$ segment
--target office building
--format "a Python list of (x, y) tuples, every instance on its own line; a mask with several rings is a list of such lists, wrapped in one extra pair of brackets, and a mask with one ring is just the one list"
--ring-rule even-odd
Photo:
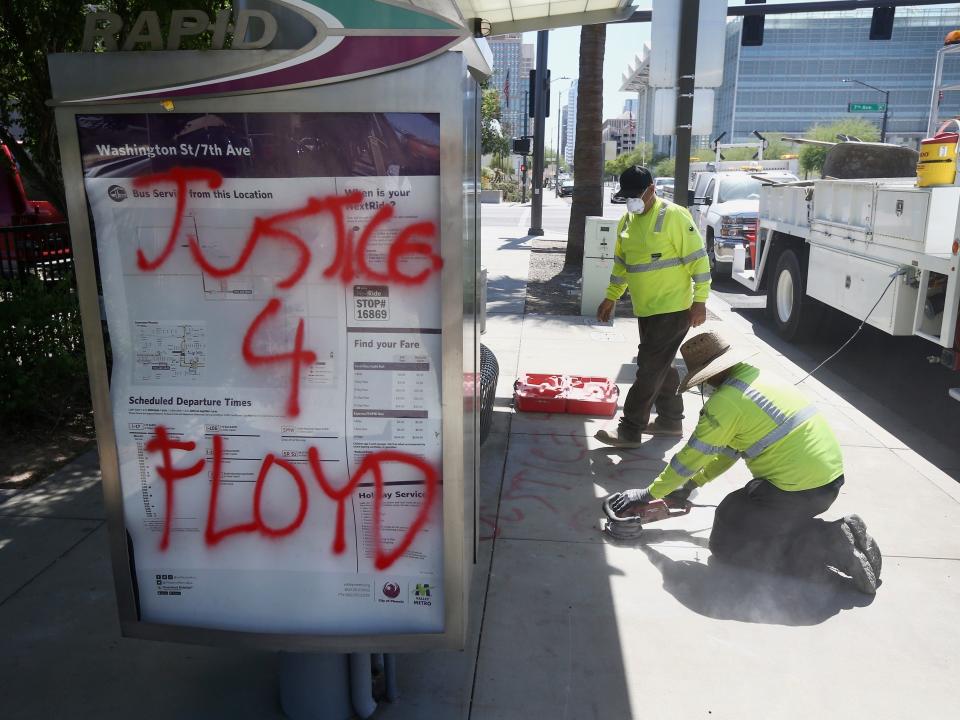
[[(635, 145), (649, 142), (655, 155), (672, 155), (672, 135), (655, 135), (653, 131), (654, 123), (654, 100), (656, 89), (649, 85), (650, 46), (644, 43), (641, 52), (627, 68), (622, 77), (621, 92), (636, 92), (638, 97), (627, 100), (624, 107), (628, 113), (632, 107), (635, 120)], [(697, 147), (701, 139), (695, 136), (692, 146)]]
[(522, 42), (522, 33), (512, 33), (503, 35), (488, 37), (488, 41), (493, 55), (493, 74), (491, 78), (491, 86), (496, 88), (500, 96), (501, 122), (505, 134), (509, 137), (515, 137), (523, 134), (525, 117), (527, 110), (525, 102), (529, 81), (529, 71), (534, 65), (534, 45)]
[(633, 98), (625, 100), (623, 108), (623, 112), (631, 114), (633, 118), (637, 117), (640, 107), (638, 98)]
[(616, 141), (616, 155), (632, 152), (636, 145), (636, 120), (632, 112), (626, 111), (617, 117), (604, 120), (602, 127), (602, 141)]
[(569, 166), (573, 166), (574, 152), (576, 137), (577, 101), (578, 93), (578, 80), (573, 80), (570, 85), (567, 95), (566, 131), (565, 132), (566, 142), (564, 150), (564, 159)]
[[(890, 40), (869, 40), (870, 11), (773, 16), (766, 17), (762, 47), (741, 47), (742, 18), (730, 21), (727, 26), (723, 85), (717, 91), (714, 118), (714, 136), (726, 131), (726, 140), (745, 141), (754, 130), (800, 135), (814, 124), (826, 124), (851, 117), (866, 118), (880, 127), (884, 94), (854, 83), (842, 83), (843, 78), (858, 80), (889, 92), (887, 141), (915, 145), (926, 134), (936, 52), (949, 31), (960, 28), (960, 7), (945, 8), (897, 8)], [(960, 93), (946, 93), (941, 110), (942, 116), (960, 112)], [(960, 62), (955, 61), (945, 67), (945, 79), (960, 83)], [(848, 113), (848, 103), (866, 104), (873, 112)]]
[(558, 150), (560, 156), (565, 157), (565, 152), (567, 141), (567, 139), (568, 106), (564, 105), (561, 109), (559, 141), (560, 146)]

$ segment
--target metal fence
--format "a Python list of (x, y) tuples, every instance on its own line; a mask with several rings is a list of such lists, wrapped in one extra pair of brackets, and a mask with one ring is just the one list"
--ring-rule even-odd
[(32, 275), (46, 283), (53, 283), (65, 278), (72, 277), (73, 269), (72, 251), (67, 223), (51, 223), (0, 228), (0, 279), (14, 279), (23, 280)]

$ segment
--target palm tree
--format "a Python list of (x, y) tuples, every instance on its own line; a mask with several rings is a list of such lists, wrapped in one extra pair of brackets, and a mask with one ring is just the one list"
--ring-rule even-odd
[(603, 161), (601, 145), (602, 136), (603, 83), (602, 78), (606, 30), (605, 25), (589, 25), (581, 27), (578, 92), (574, 160), (574, 190), (568, 230), (568, 239), (564, 264), (566, 268), (582, 268), (585, 218), (591, 215), (603, 215), (603, 194), (602, 179)]

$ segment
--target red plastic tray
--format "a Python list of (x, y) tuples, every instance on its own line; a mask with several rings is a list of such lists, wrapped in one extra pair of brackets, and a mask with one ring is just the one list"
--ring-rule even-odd
[(528, 412), (563, 413), (566, 408), (566, 380), (563, 375), (538, 373), (527, 373), (520, 377), (514, 384), (514, 390), (515, 406), (517, 410)]
[(567, 384), (567, 394), (566, 413), (602, 416), (612, 416), (616, 412), (619, 395), (619, 387), (605, 377), (575, 376), (569, 376)]

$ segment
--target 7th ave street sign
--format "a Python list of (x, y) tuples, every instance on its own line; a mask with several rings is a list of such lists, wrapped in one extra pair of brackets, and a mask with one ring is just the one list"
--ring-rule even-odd
[(848, 103), (848, 112), (852, 113), (875, 112), (883, 112), (885, 109), (885, 103)]

